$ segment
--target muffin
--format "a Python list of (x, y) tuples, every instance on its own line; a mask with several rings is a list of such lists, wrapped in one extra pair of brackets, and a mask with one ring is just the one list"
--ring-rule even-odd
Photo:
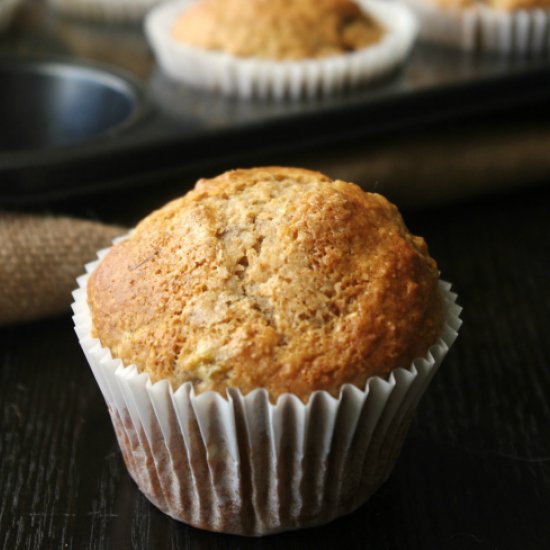
[(506, 54), (546, 53), (550, 47), (549, 35), (550, 31), (550, 0), (405, 0), (406, 4), (413, 10), (418, 17), (421, 37), (426, 40), (459, 48), (468, 51), (479, 51), (498, 52)]
[(460, 322), (449, 285), (440, 282), (436, 263), (429, 255), (424, 240), (409, 234), (397, 209), (380, 195), (363, 192), (358, 186), (303, 169), (272, 167), (230, 171), (215, 178), (200, 180), (192, 191), (148, 216), (135, 230), (89, 267), (75, 294), (75, 326), (84, 350), (105, 397), (128, 470), (147, 497), (168, 515), (197, 527), (246, 535), (258, 535), (323, 523), (358, 508), (389, 475), (417, 403), (457, 333)]
[(245, 97), (295, 97), (328, 94), (372, 79), (390, 71), (403, 61), (414, 41), (415, 27), (412, 18), (401, 6), (387, 5), (381, 2), (342, 0), (304, 0), (300, 2), (289, 0), (197, 0), (166, 4), (152, 11), (146, 21), (147, 34), (161, 66), (171, 77), (196, 86)]
[(350, 0), (303, 0), (299, 3), (291, 0), (201, 0), (192, 5), (175, 19), (172, 29), (172, 36), (177, 40), (194, 47), (214, 51), (222, 51), (238, 57), (254, 57), (276, 60), (296, 60), (337, 55), (358, 50), (369, 46), (382, 38), (383, 30), (375, 20)]

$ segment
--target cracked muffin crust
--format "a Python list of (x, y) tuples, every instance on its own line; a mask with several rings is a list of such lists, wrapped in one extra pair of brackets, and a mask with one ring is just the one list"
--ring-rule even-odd
[(208, 50), (221, 51), (240, 57), (253, 57), (277, 60), (294, 60), (323, 57), (345, 53), (367, 47), (381, 39), (384, 30), (352, 0), (254, 0), (199, 0), (183, 12), (174, 23), (172, 29), (173, 38), (188, 45)]
[(358, 186), (303, 169), (272, 167), (229, 171), (215, 178), (198, 180), (195, 189), (145, 218), (128, 238), (114, 246), (89, 279), (88, 292), (94, 335), (117, 357), (149, 374), (153, 382), (167, 378), (174, 388), (190, 380), (197, 391), (214, 390), (222, 393), (230, 386), (245, 392), (264, 387), (273, 399), (288, 391), (305, 401), (313, 390), (325, 390), (336, 396), (344, 382), (362, 387), (370, 376), (385, 375), (397, 367), (408, 367), (413, 359), (424, 355), (437, 338), (443, 323), (436, 262), (429, 257), (424, 239), (410, 235), (397, 209), (382, 196), (362, 191)]

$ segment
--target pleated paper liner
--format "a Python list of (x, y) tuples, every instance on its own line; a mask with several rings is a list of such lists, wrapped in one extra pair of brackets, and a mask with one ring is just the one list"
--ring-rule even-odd
[(472, 52), (498, 52), (504, 54), (542, 54), (550, 51), (550, 9), (526, 9), (510, 11), (498, 10), (482, 5), (475, 5), (464, 9), (439, 6), (435, 0), (404, 0), (418, 18), (420, 35), (422, 39)]
[(407, 8), (401, 5), (377, 0), (357, 0), (361, 7), (385, 29), (384, 37), (378, 42), (366, 48), (349, 53), (324, 58), (295, 61), (274, 61), (255, 58), (241, 58), (222, 52), (203, 50), (186, 45), (171, 36), (173, 21), (189, 6), (189, 1), (178, 1), (159, 5), (148, 14), (145, 21), (146, 34), (160, 66), (169, 77), (192, 86), (243, 98), (287, 98), (294, 99), (332, 95), (346, 89), (373, 81), (390, 72), (403, 63), (412, 48), (416, 35), (416, 26), (414, 18)]
[[(126, 366), (91, 336), (91, 321), (87, 298), (87, 274), (79, 278), (73, 304), (75, 328), (81, 345), (107, 404), (128, 471), (147, 498), (161, 510), (174, 518), (199, 528), (236, 534), (256, 536), (326, 523), (359, 507), (389, 477), (418, 402), (456, 337), (461, 323), (456, 298), (448, 283), (439, 282), (445, 310), (445, 325), (439, 338), (425, 357), (416, 359), (408, 369), (395, 369), (386, 380), (376, 377), (370, 378), (363, 390), (346, 383), (336, 398), (324, 391), (315, 391), (306, 404), (292, 394), (283, 394), (272, 404), (265, 389), (258, 389), (244, 395), (237, 389), (229, 389), (225, 396), (212, 391), (196, 394), (190, 382), (174, 390), (166, 380), (152, 384), (147, 374), (139, 373), (135, 366)], [(98, 265), (97, 261), (85, 266), (89, 274)]]

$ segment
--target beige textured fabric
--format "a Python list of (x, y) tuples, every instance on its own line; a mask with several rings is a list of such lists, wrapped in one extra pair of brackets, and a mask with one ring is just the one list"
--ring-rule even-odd
[(0, 212), (0, 325), (21, 321), (30, 320), (67, 311), (72, 299), (71, 292), (76, 287), (75, 278), (81, 274), (85, 263), (94, 259), (97, 250), (110, 244), (113, 238), (125, 232), (123, 228), (103, 225), (98, 223), (62, 217), (40, 216)]

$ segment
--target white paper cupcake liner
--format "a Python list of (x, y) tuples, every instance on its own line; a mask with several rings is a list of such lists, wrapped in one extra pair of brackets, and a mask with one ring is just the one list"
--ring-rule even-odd
[(536, 9), (508, 11), (496, 10), (484, 5), (474, 6), (462, 9), (456, 8), (445, 8), (437, 5), (434, 0), (403, 0), (418, 17), (420, 35), (422, 39), (459, 48), (466, 51), (497, 52), (508, 54), (539, 54), (550, 51), (550, 9)]
[[(166, 380), (152, 384), (147, 374), (139, 373), (134, 365), (126, 367), (95, 339), (91, 337), (91, 321), (87, 298), (87, 277), (98, 266), (99, 260), (85, 266), (88, 274), (79, 277), (73, 304), (75, 331), (107, 404), (127, 468), (141, 490), (154, 505), (176, 519), (200, 528), (237, 534), (256, 536), (325, 523), (358, 508), (389, 476), (419, 400), (456, 337), (461, 324), (459, 307), (448, 283), (438, 283), (444, 302), (445, 324), (441, 334), (426, 356), (415, 360), (408, 369), (395, 369), (386, 380), (376, 377), (369, 379), (364, 390), (349, 384), (343, 386), (337, 399), (325, 391), (314, 391), (306, 405), (293, 394), (282, 394), (274, 405), (263, 388), (244, 395), (237, 389), (229, 389), (225, 396), (211, 391), (196, 395), (190, 382), (174, 390)], [(107, 253), (107, 249), (97, 254), (100, 259)]]
[(75, 17), (86, 19), (111, 23), (136, 22), (140, 21), (150, 9), (158, 4), (163, 0), (49, 0), (50, 5), (55, 9), (61, 13)]
[(169, 77), (193, 86), (244, 98), (256, 97), (281, 99), (287, 97), (293, 99), (331, 95), (345, 89), (372, 81), (392, 71), (405, 60), (414, 42), (416, 35), (416, 22), (405, 6), (376, 0), (358, 0), (359, 5), (385, 29), (384, 37), (375, 44), (355, 52), (313, 60), (287, 61), (274, 61), (255, 58), (240, 58), (223, 52), (207, 51), (185, 45), (171, 37), (173, 21), (189, 6), (189, 1), (179, 1), (159, 5), (149, 13), (145, 20), (146, 34), (160, 66)]
[(21, 0), (0, 0), (0, 33), (7, 28), (11, 22), (17, 10), (21, 3)]

